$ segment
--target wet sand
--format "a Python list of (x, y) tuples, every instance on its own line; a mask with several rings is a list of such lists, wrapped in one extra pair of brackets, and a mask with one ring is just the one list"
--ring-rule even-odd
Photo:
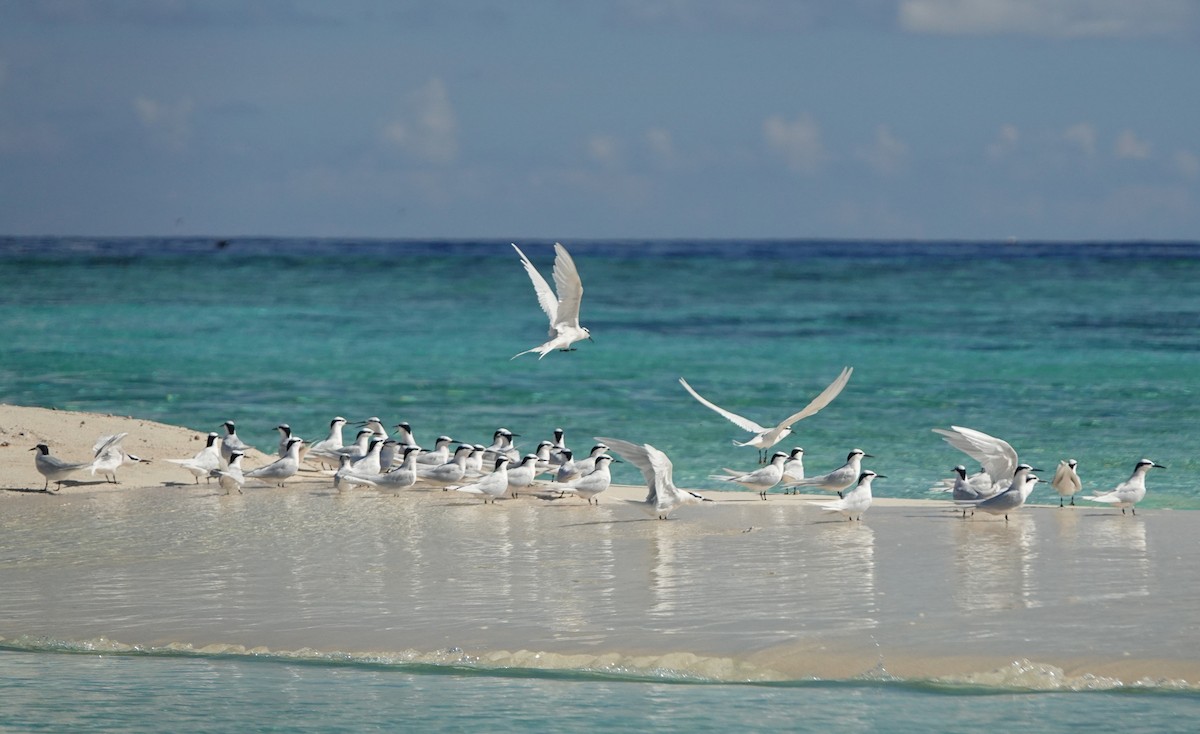
[[(1147, 509), (1133, 518), (1105, 508), (1024, 507), (1009, 521), (980, 515), (964, 520), (944, 502), (879, 499), (861, 523), (844, 522), (794, 496), (704, 492), (716, 502), (680, 509), (666, 522), (650, 519), (620, 499), (641, 499), (644, 487), (613, 488), (596, 508), (574, 499), (547, 501), (524, 497), (491, 505), (442, 491), (334, 491), (328, 478), (311, 472), (284, 489), (247, 486), (246, 494), (227, 496), (160, 459), (189, 457), (203, 446), (203, 434), (132, 419), (3, 406), (0, 414), (0, 498), (0, 585), (6, 597), (0, 628), (5, 644), (105, 646), (308, 655), (354, 654), (368, 659), (677, 674), (724, 680), (844, 679), (870, 675), (1037, 688), (1082, 688), (1170, 681), (1200, 685), (1200, 565), (1193, 560), (1198, 513)], [(83, 461), (97, 435), (128, 430), (127, 449), (157, 461), (122, 469), (118, 486), (86, 478), (56, 494), (43, 494), (30, 447), (44, 440), (65, 460)]]

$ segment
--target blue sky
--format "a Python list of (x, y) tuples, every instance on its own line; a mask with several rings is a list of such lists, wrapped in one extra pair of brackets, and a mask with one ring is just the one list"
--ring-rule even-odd
[(212, 0), (30, 0), (0, 3), (0, 234), (283, 236), (399, 238), (667, 238), (1200, 239), (1200, 1), (1191, 0), (663, 0), (577, 2)]

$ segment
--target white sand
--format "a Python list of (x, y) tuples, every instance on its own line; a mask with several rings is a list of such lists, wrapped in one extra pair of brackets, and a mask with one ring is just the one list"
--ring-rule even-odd
[[(328, 477), (309, 471), (285, 489), (247, 487), (245, 495), (228, 497), (161, 459), (190, 457), (204, 445), (204, 434), (129, 418), (5, 406), (0, 407), (0, 587), (6, 590), (0, 636), (208, 649), (347, 652), (385, 659), (470, 660), (484, 664), (656, 671), (664, 668), (723, 679), (841, 678), (882, 674), (1048, 688), (1102, 686), (1168, 679), (1200, 683), (1200, 565), (1192, 561), (1199, 514), (1147, 509), (1134, 518), (1103, 508), (1024, 507), (1009, 523), (988, 516), (962, 521), (946, 502), (878, 499), (862, 523), (848, 523), (810, 506), (804, 497), (706, 492), (716, 502), (679, 509), (667, 523), (649, 519), (619, 499), (642, 499), (644, 487), (614, 487), (595, 508), (573, 499), (550, 502), (524, 498), (486, 506), (451, 491), (335, 492)], [(30, 448), (42, 441), (68, 461), (85, 461), (97, 436), (127, 430), (126, 448), (154, 463), (123, 468), (116, 486), (83, 475), (59, 493), (44, 495)], [(261, 466), (271, 458), (255, 453), (246, 467)]]

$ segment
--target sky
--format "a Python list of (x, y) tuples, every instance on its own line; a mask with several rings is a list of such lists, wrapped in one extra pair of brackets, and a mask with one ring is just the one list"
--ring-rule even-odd
[(1200, 0), (394, 0), (8, 0), (0, 3), (0, 235), (553, 239), (782, 238), (1029, 240), (1200, 240)]

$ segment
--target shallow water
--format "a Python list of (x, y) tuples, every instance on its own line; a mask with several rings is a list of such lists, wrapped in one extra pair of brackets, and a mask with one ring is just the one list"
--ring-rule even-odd
[(840, 684), (800, 683), (785, 686), (705, 685), (613, 680), (589, 676), (479, 675), (469, 671), (396, 668), (371, 664), (309, 663), (182, 656), (152, 658), (89, 654), (38, 654), (0, 650), (1, 730), (18, 732), (70, 730), (139, 732), (186, 731), (358, 732), (374, 730), (467, 731), (553, 731), (576, 732), (653, 729), (664, 732), (756, 731), (808, 731), (977, 732), (1021, 722), (1037, 722), (1038, 731), (1191, 732), (1200, 704), (1196, 694), (1126, 691), (1091, 693), (984, 693), (956, 688), (869, 682)]

